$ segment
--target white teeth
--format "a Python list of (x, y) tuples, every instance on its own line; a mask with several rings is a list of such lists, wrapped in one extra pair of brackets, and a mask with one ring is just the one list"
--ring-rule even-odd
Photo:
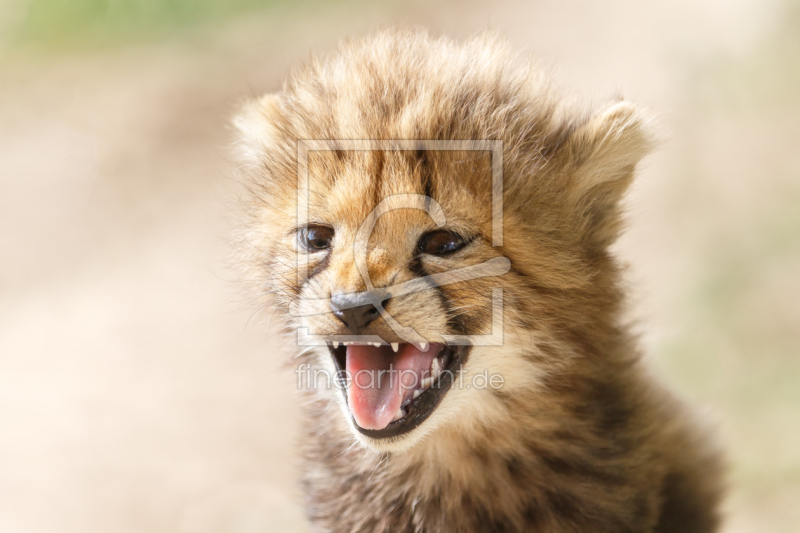
[(392, 421), (394, 421), (398, 420), (402, 418), (407, 414), (405, 412), (401, 407), (394, 416)]
[(424, 378), (421, 382), (421, 388), (424, 389), (430, 388), (433, 384), (434, 380), (434, 378), (429, 376), (429, 377)]
[[(345, 346), (354, 345), (371, 345), (375, 347), (379, 347), (383, 344), (380, 342), (374, 342), (360, 343), (352, 341), (344, 341), (346, 342), (341, 342), (341, 344)], [(338, 347), (340, 343), (334, 341), (334, 344), (333, 342), (334, 348)]]
[(338, 348), (340, 344), (339, 342), (335, 341), (331, 344), (333, 344), (334, 349), (338, 349)]
[(421, 342), (420, 345), (420, 350), (424, 352), (426, 352), (428, 349), (428, 343), (426, 342)]
[(416, 389), (413, 394), (413, 398), (415, 399), (421, 395), (424, 392), (423, 389)]
[(399, 348), (399, 343), (391, 343), (391, 346), (394, 352), (397, 352)]
[(438, 377), (441, 371), (441, 368), (437, 357), (432, 361), (431, 368), (431, 376), (434, 378)]

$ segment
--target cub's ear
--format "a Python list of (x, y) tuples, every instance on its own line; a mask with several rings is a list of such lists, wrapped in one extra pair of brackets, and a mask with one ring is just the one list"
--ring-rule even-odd
[(644, 112), (629, 102), (621, 101), (595, 114), (587, 121), (570, 133), (560, 151), (565, 160), (568, 187), (567, 196), (569, 207), (578, 217), (578, 226), (583, 240), (591, 247), (606, 247), (616, 239), (621, 229), (621, 216), (619, 203), (633, 179), (636, 165), (653, 147), (655, 138), (650, 121)]
[(282, 137), (281, 132), (281, 124), (284, 120), (280, 108), (280, 96), (276, 94), (268, 94), (259, 98), (246, 101), (240, 108), (233, 121), (234, 126), (238, 133), (237, 152), (242, 163), (249, 164), (262, 164), (268, 156), (270, 151), (276, 148)]

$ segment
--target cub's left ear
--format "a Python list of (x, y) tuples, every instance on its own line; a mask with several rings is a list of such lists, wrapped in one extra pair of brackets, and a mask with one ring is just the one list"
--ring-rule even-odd
[(621, 228), (621, 216), (619, 204), (633, 179), (636, 165), (653, 147), (655, 137), (650, 121), (644, 112), (629, 102), (621, 101), (595, 114), (570, 134), (560, 151), (564, 157), (568, 183), (567, 197), (572, 211), (580, 217), (578, 223), (582, 237), (590, 247), (604, 247), (610, 245), (617, 237)]
[(259, 98), (246, 101), (241, 106), (233, 121), (234, 126), (238, 134), (238, 155), (240, 160), (245, 163), (256, 164), (263, 164), (270, 151), (275, 149), (281, 137), (281, 130), (282, 114), (280, 110), (280, 97), (276, 94), (267, 94)]

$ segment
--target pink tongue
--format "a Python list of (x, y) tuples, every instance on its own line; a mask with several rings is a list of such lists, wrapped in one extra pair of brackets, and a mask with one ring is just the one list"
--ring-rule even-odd
[(397, 354), (389, 346), (349, 345), (346, 349), (346, 368), (351, 380), (348, 389), (348, 403), (352, 416), (361, 428), (372, 430), (379, 430), (388, 426), (406, 398), (411, 397), (415, 389), (420, 388), (421, 380), (428, 376), (431, 364), (442, 347), (438, 344), (431, 344), (426, 352), (422, 352), (411, 344), (402, 344)]

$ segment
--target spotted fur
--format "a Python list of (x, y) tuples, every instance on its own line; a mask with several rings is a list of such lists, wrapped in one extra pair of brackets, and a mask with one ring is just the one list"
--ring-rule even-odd
[[(486, 35), (461, 44), (409, 30), (392, 30), (344, 43), (332, 57), (313, 60), (292, 74), (281, 91), (246, 103), (237, 119), (242, 170), (248, 189), (237, 257), (258, 300), (277, 309), (290, 335), (299, 327), (334, 335), (343, 327), (331, 314), (292, 317), (289, 306), (298, 298), (328, 298), (333, 290), (362, 291), (365, 284), (354, 263), (352, 243), (359, 226), (383, 197), (403, 193), (426, 194), (442, 205), (449, 227), (472, 240), (462, 251), (444, 258), (421, 257), (413, 252), (421, 235), (436, 227), (426, 213), (409, 208), (381, 215), (368, 242), (368, 273), (378, 288), (504, 256), (512, 262), (508, 274), (438, 287), (391, 300), (386, 307), (394, 318), (436, 341), (444, 333), (485, 334), (491, 330), (491, 289), (500, 286), (504, 296), (504, 345), (472, 348), (463, 372), (464, 381), (484, 371), (505, 377), (502, 389), (452, 388), (429, 419), (406, 436), (387, 440), (371, 439), (354, 430), (340, 389), (322, 387), (304, 391), (304, 485), (308, 518), (317, 532), (523, 532), (708, 533), (716, 530), (721, 489), (720, 458), (686, 410), (645, 372), (634, 338), (620, 317), (624, 304), (618, 263), (607, 249), (621, 231), (620, 202), (652, 140), (648, 119), (639, 108), (619, 99), (594, 110), (582, 110), (562, 97), (535, 66), (517, 63), (505, 44)], [(491, 246), (491, 157), (487, 152), (395, 151), (328, 151), (309, 154), (309, 217), (336, 228), (333, 250), (310, 259), (307, 277), (297, 276), (297, 211), (298, 145), (300, 139), (502, 140), (505, 203), (503, 246)], [(325, 348), (298, 349), (296, 362), (332, 372), (331, 357)], [(369, 331), (395, 341), (393, 330), (380, 318)]]

